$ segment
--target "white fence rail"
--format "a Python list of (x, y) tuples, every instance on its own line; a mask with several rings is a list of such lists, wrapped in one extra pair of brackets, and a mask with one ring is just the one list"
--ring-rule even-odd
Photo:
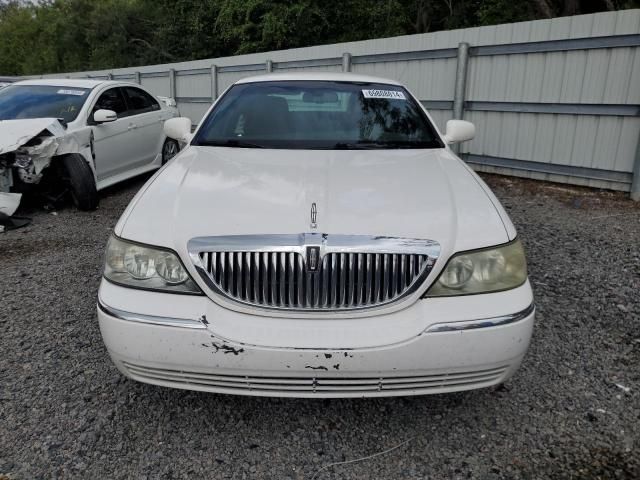
[(405, 82), (430, 111), (441, 129), (450, 118), (464, 118), (477, 124), (477, 138), (461, 146), (461, 156), (478, 170), (631, 192), (633, 198), (640, 199), (640, 10), (622, 11), (363, 41), (161, 65), (65, 74), (70, 77), (127, 79), (140, 83), (157, 94), (175, 97), (182, 113), (197, 123), (213, 100), (237, 79), (267, 71), (348, 71), (398, 79)]

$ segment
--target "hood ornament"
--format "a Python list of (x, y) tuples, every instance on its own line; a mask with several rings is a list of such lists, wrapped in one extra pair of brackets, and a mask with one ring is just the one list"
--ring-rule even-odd
[(315, 202), (313, 202), (311, 208), (311, 213), (310, 217), (311, 219), (310, 228), (313, 229), (317, 229), (317, 207)]

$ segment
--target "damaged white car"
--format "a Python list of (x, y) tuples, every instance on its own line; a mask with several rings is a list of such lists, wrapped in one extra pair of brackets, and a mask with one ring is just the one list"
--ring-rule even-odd
[(0, 91), (0, 214), (11, 215), (19, 203), (21, 194), (36, 191), (54, 203), (69, 195), (80, 210), (93, 210), (98, 204), (98, 191), (115, 183), (158, 168), (179, 151), (178, 142), (167, 138), (163, 132), (164, 120), (177, 116), (178, 112), (172, 99), (159, 99), (137, 84), (122, 82), (72, 79), (18, 81)]

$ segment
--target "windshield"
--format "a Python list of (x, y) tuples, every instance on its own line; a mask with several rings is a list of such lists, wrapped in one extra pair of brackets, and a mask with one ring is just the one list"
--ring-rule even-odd
[(199, 145), (260, 148), (305, 149), (438, 148), (444, 147), (434, 128), (421, 108), (405, 89), (397, 85), (325, 81), (274, 81), (235, 85), (225, 94), (205, 120), (192, 144)]
[(11, 85), (0, 90), (0, 120), (42, 118), (55, 118), (62, 119), (68, 123), (75, 119), (86, 100), (91, 89), (72, 87), (29, 85)]

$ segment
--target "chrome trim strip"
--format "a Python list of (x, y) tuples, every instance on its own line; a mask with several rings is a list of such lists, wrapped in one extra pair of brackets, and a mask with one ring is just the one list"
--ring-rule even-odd
[(323, 253), (387, 253), (418, 254), (427, 255), (433, 258), (438, 258), (440, 251), (440, 243), (430, 240), (362, 235), (348, 235), (313, 233), (301, 234), (274, 234), (197, 237), (188, 241), (188, 249), (191, 256), (197, 256), (201, 252), (248, 252), (296, 252), (302, 254), (306, 253), (306, 246), (313, 245), (321, 246)]
[(532, 303), (529, 307), (517, 313), (484, 319), (468, 321), (441, 323), (437, 323), (429, 327), (425, 332), (430, 333), (458, 331), (494, 327), (517, 322), (524, 319), (535, 312), (535, 305)]
[(194, 329), (206, 329), (206, 325), (198, 320), (167, 317), (148, 315), (128, 312), (107, 306), (100, 300), (98, 300), (97, 307), (104, 313), (120, 320), (147, 324)]

